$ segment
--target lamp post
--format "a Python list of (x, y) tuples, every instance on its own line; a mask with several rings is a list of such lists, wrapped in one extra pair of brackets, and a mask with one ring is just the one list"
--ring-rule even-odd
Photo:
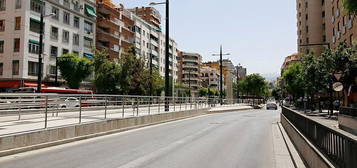
[(212, 54), (212, 56), (220, 56), (220, 104), (223, 105), (223, 56), (226, 56), (231, 54), (229, 53), (223, 54), (222, 48), (222, 44), (220, 47), (220, 54)]
[(170, 41), (169, 34), (169, 0), (166, 0), (166, 2), (158, 2), (160, 3), (155, 2), (151, 2), (149, 5), (153, 6), (156, 5), (165, 4), (166, 6), (166, 25), (165, 46), (165, 111), (169, 111), (169, 97), (171, 94), (170, 88), (169, 73), (169, 39)]
[[(53, 16), (56, 14), (52, 13), (48, 15), (44, 15), (44, 11), (43, 9), (44, 5), (43, 1), (41, 5), (40, 18), (40, 28), (39, 47), (38, 64), (38, 71), (37, 78), (38, 76), (37, 85), (37, 92), (40, 93), (41, 93), (42, 85), (42, 60), (43, 48), (43, 44), (44, 24), (44, 18), (47, 17)], [(56, 65), (57, 67), (57, 62)]]

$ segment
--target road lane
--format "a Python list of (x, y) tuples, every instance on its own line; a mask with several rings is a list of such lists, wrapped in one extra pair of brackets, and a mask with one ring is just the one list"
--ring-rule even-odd
[(21, 168), (25, 167), (48, 168), (69, 168), (73, 167), (86, 168), (126, 168), (130, 167), (147, 168), (177, 168), (181, 167), (190, 168), (214, 168), (218, 167), (231, 168), (242, 167), (247, 168), (252, 167), (274, 167), (274, 155), (272, 143), (272, 135), (271, 124), (278, 120), (278, 111), (254, 110), (243, 111), (208, 115), (194, 118), (145, 128), (107, 136), (72, 143), (6, 157), (0, 159), (0, 168)]

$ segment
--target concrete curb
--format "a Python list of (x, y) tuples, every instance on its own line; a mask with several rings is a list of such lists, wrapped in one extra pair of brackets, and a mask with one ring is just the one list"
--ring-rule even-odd
[(234, 109), (221, 110), (213, 111), (208, 111), (208, 113), (218, 113), (233, 112), (247, 110), (253, 110), (253, 108), (251, 107), (248, 108)]
[[(102, 132), (71, 138), (55, 141), (33, 145), (23, 147), (0, 151), (0, 157), (11, 155), (19, 153), (31, 151), (49, 147), (54, 146), (60, 145), (77, 141), (103, 136), (117, 133), (126, 131), (140, 128), (155, 125), (181, 120), (194, 117), (207, 115), (212, 114), (214, 114), (211, 112), (207, 112), (205, 113), (192, 115), (190, 116), (183, 117), (172, 119), (156, 122), (145, 124), (139, 125), (123, 128)], [(244, 108), (242, 109), (236, 109), (217, 111), (213, 113), (233, 112), (236, 111), (248, 110), (252, 108)], [(200, 109), (203, 110), (205, 109)]]

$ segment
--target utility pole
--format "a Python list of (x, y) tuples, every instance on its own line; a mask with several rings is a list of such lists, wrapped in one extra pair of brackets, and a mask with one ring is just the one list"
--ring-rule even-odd
[(165, 104), (165, 111), (169, 111), (169, 97), (171, 94), (170, 88), (170, 84), (169, 77), (170, 79), (169, 73), (170, 69), (169, 71), (169, 45), (170, 41), (169, 34), (169, 0), (166, 0), (166, 28), (165, 45), (165, 95), (166, 99)]
[(220, 47), (220, 53), (219, 55), (217, 54), (213, 54), (213, 56), (218, 56), (220, 57), (220, 62), (219, 60), (220, 64), (220, 104), (223, 105), (223, 56), (231, 55), (229, 53), (225, 54), (223, 54), (222, 48), (222, 44)]
[(44, 21), (44, 16), (43, 11), (44, 13), (43, 7), (44, 7), (42, 3), (41, 7), (40, 20), (40, 29), (39, 46), (38, 63), (38, 71), (37, 78), (38, 76), (37, 85), (37, 92), (40, 93), (41, 93), (42, 85), (42, 61), (43, 45), (43, 34), (44, 30), (43, 29)]

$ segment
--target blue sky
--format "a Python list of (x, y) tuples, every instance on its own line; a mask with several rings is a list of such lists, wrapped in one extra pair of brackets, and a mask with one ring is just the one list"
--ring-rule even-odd
[[(289, 55), (296, 52), (296, 10), (295, 1), (287, 0), (275, 0), (271, 1), (263, 0), (259, 1), (237, 0), (170, 0), (170, 11), (170, 36), (177, 41), (179, 49), (184, 51), (200, 53), (205, 61), (218, 59), (211, 56), (214, 53), (218, 53), (220, 44), (222, 44), (224, 51), (233, 54), (229, 57), (235, 65), (239, 63), (248, 68), (248, 73), (260, 73), (267, 77), (273, 74), (279, 74), (280, 68), (285, 56)], [(113, 0), (113, 2), (124, 4), (128, 8), (146, 6), (153, 0)], [(164, 18), (164, 6), (156, 6)]]

